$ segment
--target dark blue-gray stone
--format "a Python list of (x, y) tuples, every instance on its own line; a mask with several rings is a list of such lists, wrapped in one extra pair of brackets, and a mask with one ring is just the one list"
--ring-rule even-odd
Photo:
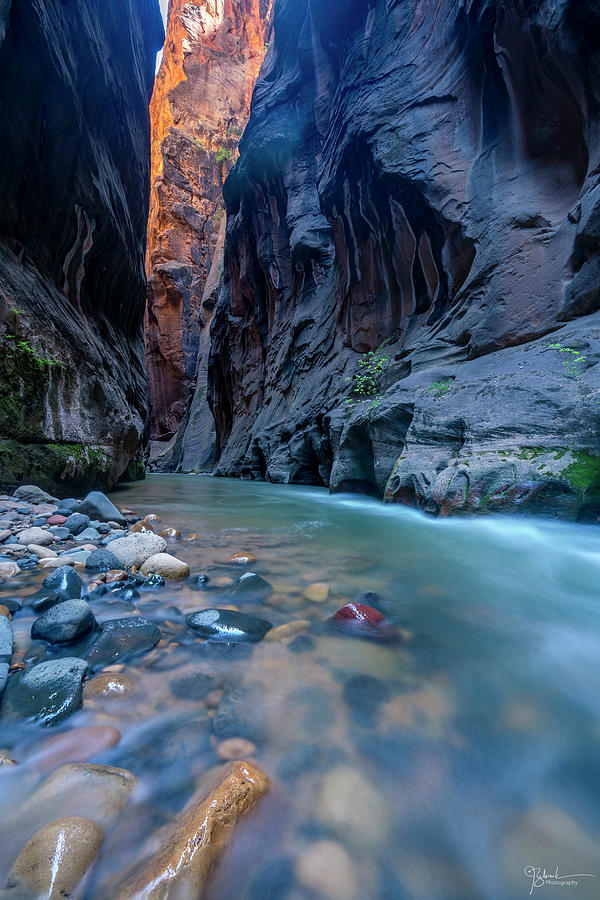
[(49, 530), (55, 537), (62, 541), (67, 539), (70, 535), (69, 529), (63, 526), (52, 526)]
[(90, 520), (89, 516), (77, 512), (68, 516), (64, 524), (73, 535), (77, 535), (89, 526)]
[(58, 513), (67, 516), (77, 511), (80, 504), (80, 502), (72, 497), (67, 499), (59, 501), (59, 508)]
[(149, 650), (156, 645), (161, 636), (160, 630), (154, 622), (138, 616), (134, 616), (118, 619), (113, 619), (105, 622), (98, 636), (89, 649), (87, 655), (90, 670), (95, 671), (130, 656)]
[(249, 598), (267, 598), (272, 592), (272, 586), (260, 576), (249, 571), (240, 577), (235, 588), (236, 595), (243, 595)]
[(87, 668), (87, 662), (74, 656), (40, 663), (11, 677), (8, 682), (2, 701), (2, 719), (31, 719), (45, 726), (56, 725), (63, 721), (81, 706), (82, 698), (82, 684)]
[(97, 624), (90, 606), (86, 601), (80, 599), (63, 601), (55, 605), (40, 616), (32, 625), (31, 634), (32, 639), (40, 639), (52, 644), (59, 643), (70, 643), (88, 634)]
[(112, 570), (118, 570), (122, 569), (122, 565), (115, 555), (109, 549), (99, 548), (92, 552), (86, 561), (85, 566), (86, 570), (105, 572)]
[(110, 500), (102, 493), (98, 491), (91, 491), (79, 505), (78, 512), (86, 514), (92, 518), (104, 522), (114, 521), (118, 524), (124, 524), (125, 520), (123, 516)]
[(224, 641), (232, 643), (252, 643), (260, 641), (271, 628), (271, 623), (266, 620), (231, 610), (217, 609), (200, 610), (185, 617), (187, 626), (199, 635), (213, 641)]
[(42, 587), (46, 590), (55, 591), (61, 600), (73, 599), (77, 599), (81, 596), (82, 588), (82, 583), (80, 577), (72, 566), (65, 565), (55, 569), (44, 581)]
[(99, 542), (101, 538), (100, 532), (96, 528), (89, 526), (82, 531), (78, 533), (77, 538), (78, 541)]

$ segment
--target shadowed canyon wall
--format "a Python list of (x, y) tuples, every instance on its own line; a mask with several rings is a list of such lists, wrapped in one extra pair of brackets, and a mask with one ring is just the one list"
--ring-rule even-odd
[(0, 343), (0, 480), (5, 487), (27, 480), (54, 490), (111, 485), (129, 468), (130, 475), (140, 471), (140, 443), (146, 413), (142, 326), (145, 297), (144, 257), (149, 187), (149, 99), (152, 88), (156, 55), (164, 34), (157, 0), (82, 0), (67, 5), (59, 0), (0, 0)]
[[(148, 298), (146, 321), (146, 354), (151, 412), (151, 439), (168, 440), (176, 434), (185, 412), (190, 441), (169, 449), (156, 464), (174, 467), (182, 458), (188, 467), (204, 467), (214, 462), (214, 425), (205, 400), (210, 326), (221, 269), (225, 226), (222, 184), (237, 155), (237, 146), (248, 117), (252, 92), (265, 52), (270, 16), (270, 0), (205, 0), (195, 3), (171, 0), (168, 13), (167, 38), (151, 104), (152, 136), (152, 186), (147, 249)], [(195, 408), (185, 411), (193, 383), (196, 387)]]
[[(436, 512), (521, 509), (595, 520), (600, 510), (600, 6), (591, 0), (277, 0), (272, 41), (255, 90), (251, 117), (240, 147), (240, 159), (224, 185), (228, 216), (223, 279), (212, 326), (210, 397), (217, 430), (218, 473), (289, 482), (329, 484), (333, 490), (361, 490)], [(362, 355), (384, 343), (387, 360), (380, 381), (382, 395), (357, 403), (345, 403)]]

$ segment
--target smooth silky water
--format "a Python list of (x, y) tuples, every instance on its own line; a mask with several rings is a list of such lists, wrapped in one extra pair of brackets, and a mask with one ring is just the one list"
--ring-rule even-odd
[[(138, 612), (160, 623), (164, 639), (153, 651), (128, 661), (122, 669), (136, 681), (134, 692), (119, 699), (84, 695), (83, 708), (55, 730), (3, 725), (0, 743), (26, 762), (0, 774), (0, 819), (11, 824), (3, 838), (2, 877), (32, 828), (14, 812), (44, 776), (26, 761), (50, 734), (92, 724), (111, 724), (122, 734), (120, 743), (93, 760), (133, 770), (140, 781), (131, 801), (108, 831), (85, 896), (107, 899), (130, 866), (155, 851), (194, 792), (210, 782), (218, 769), (217, 744), (231, 736), (248, 739), (256, 747), (252, 757), (273, 779), (273, 791), (238, 828), (210, 887), (209, 900), (332, 897), (381, 900), (513, 900), (531, 895), (585, 899), (600, 897), (600, 640), (597, 621), (600, 586), (600, 529), (512, 517), (435, 520), (414, 511), (351, 495), (329, 496), (325, 490), (179, 475), (153, 477), (115, 492), (111, 499), (143, 516), (154, 511), (183, 534), (167, 549), (212, 579), (203, 591), (176, 582), (140, 598)], [(312, 641), (262, 643), (228, 653), (208, 646), (184, 626), (183, 613), (232, 604), (277, 624), (308, 618)], [(326, 620), (340, 607), (366, 592), (377, 594), (368, 601), (402, 630), (403, 641), (390, 643), (343, 635), (327, 629)], [(247, 568), (269, 581), (275, 590), (265, 603), (241, 602), (229, 586), (245, 570), (227, 561), (238, 550), (252, 553), (257, 561)], [(41, 644), (28, 638), (33, 617), (24, 609), (14, 620), (16, 646), (39, 655)], [(581, 875), (577, 886), (535, 887), (531, 873), (537, 867), (562, 875)], [(330, 585), (326, 601), (311, 604), (303, 593), (315, 581)], [(308, 889), (321, 854), (323, 894)], [(99, 618), (133, 614), (106, 603)], [(42, 576), (27, 575), (20, 580), (29, 594)]]

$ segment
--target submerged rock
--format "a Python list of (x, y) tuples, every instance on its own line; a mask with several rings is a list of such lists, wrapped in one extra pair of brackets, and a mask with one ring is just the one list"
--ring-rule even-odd
[(108, 674), (99, 674), (85, 684), (85, 697), (96, 697), (114, 699), (120, 699), (125, 698), (131, 694), (136, 688), (136, 682), (132, 677), (122, 673), (112, 673)]
[(82, 698), (82, 682), (88, 667), (84, 660), (72, 656), (40, 663), (29, 669), (12, 676), (9, 681), (4, 694), (1, 713), (3, 718), (14, 719), (32, 719), (45, 726), (52, 726), (58, 724), (67, 718), (81, 706)]
[(317, 818), (329, 829), (344, 839), (348, 839), (357, 847), (369, 846), (374, 847), (381, 846), (389, 834), (391, 823), (391, 812), (384, 795), (377, 787), (357, 770), (348, 766), (337, 766), (326, 773), (322, 779), (320, 791), (316, 807)]
[(40, 616), (33, 624), (30, 635), (34, 639), (40, 639), (53, 644), (58, 643), (70, 643), (89, 633), (97, 624), (91, 608), (85, 600), (78, 599), (61, 602), (53, 606)]
[(102, 827), (106, 827), (114, 821), (125, 806), (137, 782), (135, 775), (127, 770), (106, 765), (90, 763), (74, 763), (61, 766), (44, 780), (15, 811), (15, 817), (20, 821), (26, 821), (34, 828), (38, 828), (54, 820), (58, 809), (63, 816), (83, 816), (91, 818)]
[(85, 762), (105, 750), (119, 742), (121, 736), (118, 730), (111, 726), (103, 725), (93, 725), (84, 727), (71, 729), (64, 733), (47, 738), (27, 759), (27, 764), (43, 771), (53, 770), (57, 765)]
[(299, 855), (296, 864), (296, 875), (300, 884), (314, 895), (325, 900), (360, 900), (359, 887), (360, 880), (353, 859), (340, 843), (328, 840), (321, 840), (312, 844)]
[(323, 603), (328, 599), (330, 590), (328, 584), (324, 583), (312, 583), (304, 591), (304, 596), (309, 602), (316, 603)]
[(365, 625), (380, 625), (385, 623), (386, 621), (383, 615), (372, 607), (363, 604), (355, 603), (349, 603), (337, 611), (332, 618), (337, 622), (342, 622), (347, 621)]
[(208, 609), (199, 611), (186, 616), (186, 624), (199, 635), (213, 641), (223, 641), (235, 643), (254, 642), (260, 641), (271, 628), (271, 623), (266, 620), (231, 610), (219, 609)]
[(78, 817), (69, 817), (59, 819), (44, 826), (31, 837), (17, 858), (9, 874), (8, 883), (10, 895), (14, 892), (15, 898), (48, 898), (52, 900), (71, 896), (94, 861), (104, 839), (103, 830), (94, 822), (89, 819)]
[(233, 835), (235, 826), (242, 817), (251, 811), (257, 802), (270, 788), (270, 781), (267, 775), (255, 765), (245, 762), (235, 762), (229, 768), (221, 783), (203, 801), (189, 803), (193, 810), (181, 819), (175, 832), (152, 858), (141, 866), (136, 873), (113, 893), (114, 900), (129, 900), (133, 897), (151, 897), (156, 885), (160, 885), (160, 897), (202, 897), (206, 884), (219, 859)]
[(259, 598), (263, 599), (269, 596), (272, 592), (272, 586), (264, 579), (260, 576), (251, 572), (247, 572), (240, 577), (235, 588), (236, 595), (245, 595), (249, 598)]
[(87, 652), (87, 659), (91, 671), (95, 671), (118, 661), (151, 649), (160, 639), (160, 630), (154, 622), (139, 616), (133, 616), (120, 619), (113, 619), (105, 622), (100, 633)]
[(244, 738), (231, 737), (225, 740), (220, 743), (217, 748), (217, 754), (220, 760), (225, 761), (232, 761), (243, 757), (247, 758), (253, 755), (256, 751), (256, 746), (250, 741)]
[(282, 641), (290, 639), (302, 634), (307, 631), (310, 626), (310, 620), (298, 619), (281, 625), (271, 629), (265, 637), (265, 641)]

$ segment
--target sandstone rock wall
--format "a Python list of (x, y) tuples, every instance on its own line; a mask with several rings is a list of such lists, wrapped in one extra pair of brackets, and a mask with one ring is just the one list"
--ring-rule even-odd
[[(237, 146), (249, 113), (252, 90), (264, 56), (269, 27), (270, 0), (203, 0), (197, 3), (170, 0), (165, 48), (151, 103), (152, 133), (152, 186), (147, 255), (148, 295), (146, 322), (146, 354), (151, 412), (151, 438), (165, 441), (173, 438), (182, 420), (194, 380), (198, 385), (196, 404), (200, 413), (187, 409), (186, 423), (191, 415), (194, 435), (188, 468), (214, 463), (214, 430), (208, 408), (200, 396), (206, 376), (210, 324), (215, 301), (212, 287), (205, 293), (208, 275), (221, 270), (224, 234), (223, 181), (237, 155)], [(170, 452), (163, 465), (174, 465), (186, 452), (179, 444), (174, 455)]]
[[(254, 96), (252, 114), (240, 148), (240, 160), (224, 185), (228, 216), (223, 282), (214, 316), (209, 390), (217, 429), (218, 472), (280, 481), (330, 484), (333, 490), (358, 489), (441, 513), (464, 510), (537, 510), (593, 520), (600, 510), (600, 11), (595, 0), (279, 0), (275, 8), (274, 33)], [(359, 403), (345, 403), (363, 354), (385, 343), (381, 395)]]
[(149, 185), (149, 99), (152, 88), (156, 53), (162, 43), (162, 25), (157, 0), (84, 0), (66, 5), (60, 0), (0, 2), (0, 395), (0, 481), (4, 487), (28, 480), (54, 490), (113, 483), (137, 457), (146, 414), (142, 326), (145, 295), (144, 257)]

